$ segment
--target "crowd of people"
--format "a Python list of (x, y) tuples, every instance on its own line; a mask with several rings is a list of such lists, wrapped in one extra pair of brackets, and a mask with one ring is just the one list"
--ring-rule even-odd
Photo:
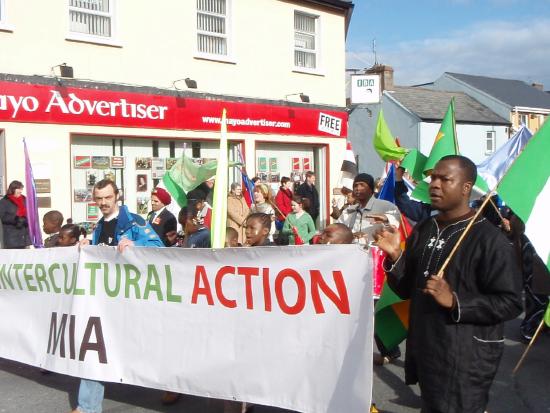
[[(503, 322), (518, 316), (525, 306), (526, 315), (520, 333), (526, 340), (530, 339), (548, 303), (548, 296), (533, 289), (535, 271), (547, 271), (544, 265), (540, 266), (519, 218), (506, 208), (488, 207), (478, 216), (470, 201), (471, 191), (476, 178), (476, 167), (469, 159), (461, 156), (446, 156), (438, 162), (431, 174), (430, 205), (410, 199), (403, 181), (404, 170), (400, 167), (396, 175), (395, 204), (377, 198), (375, 179), (364, 172), (355, 176), (352, 188), (342, 188), (340, 199), (333, 199), (331, 216), (336, 222), (318, 231), (319, 194), (315, 186), (315, 173), (308, 172), (304, 183), (295, 188), (288, 177), (282, 177), (279, 192), (274, 196), (269, 186), (256, 179), (253, 194), (253, 204), (248, 206), (240, 183), (233, 183), (229, 192), (226, 247), (245, 247), (311, 244), (357, 244), (381, 249), (387, 255), (383, 264), (389, 286), (403, 299), (410, 299), (410, 322), (405, 365), (406, 383), (419, 383), (425, 413), (484, 412), (488, 402), (488, 393), (503, 351)], [(89, 240), (73, 223), (63, 224), (63, 216), (57, 210), (44, 214), (45, 247), (95, 244), (114, 246), (121, 252), (132, 246), (209, 248), (212, 208), (208, 200), (211, 185), (202, 185), (187, 194), (188, 205), (180, 210), (177, 218), (166, 208), (173, 200), (164, 188), (156, 187), (151, 196), (152, 210), (145, 220), (118, 203), (119, 190), (114, 182), (102, 179), (93, 187), (93, 197), (102, 214)], [(27, 248), (29, 241), (22, 183), (15, 181), (9, 185), (6, 197), (0, 200), (0, 215), (3, 233), (3, 248)], [(81, 379), (76, 412), (101, 412), (103, 383)], [(375, 337), (380, 354), (375, 360), (380, 365), (401, 357), (399, 348), (388, 349)], [(466, 230), (465, 240), (441, 277), (438, 271)], [(403, 249), (399, 228), (406, 218), (415, 226)], [(251, 406), (226, 401), (225, 412), (244, 411)], [(166, 404), (174, 403), (180, 395), (166, 392), (162, 401)], [(521, 299), (525, 289), (525, 304)]]

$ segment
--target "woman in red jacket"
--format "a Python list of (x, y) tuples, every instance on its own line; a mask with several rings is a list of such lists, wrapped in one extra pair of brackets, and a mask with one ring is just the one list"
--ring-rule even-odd
[(291, 202), (292, 202), (293, 193), (291, 189), (292, 185), (290, 178), (286, 177), (281, 177), (281, 185), (279, 190), (275, 198), (275, 203), (278, 209), (276, 212), (278, 220), (283, 222), (286, 216), (292, 212)]

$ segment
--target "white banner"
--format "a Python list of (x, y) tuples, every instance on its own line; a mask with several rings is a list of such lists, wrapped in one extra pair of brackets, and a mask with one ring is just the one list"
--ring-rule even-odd
[(372, 343), (373, 331), (372, 264), (370, 255), (355, 245), (246, 248), (229, 249), (129, 248), (121, 254), (111, 247), (59, 248), (36, 250), (0, 250), (0, 356), (60, 373), (97, 380), (131, 384), (189, 394), (270, 405), (305, 412), (366, 412), (370, 406), (372, 382)]

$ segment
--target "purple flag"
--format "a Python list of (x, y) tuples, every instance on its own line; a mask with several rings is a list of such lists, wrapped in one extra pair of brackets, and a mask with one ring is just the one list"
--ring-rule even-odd
[(25, 158), (25, 172), (26, 202), (28, 228), (32, 244), (37, 248), (42, 248), (43, 246), (42, 237), (38, 213), (36, 190), (34, 180), (31, 163), (29, 157), (26, 142), (23, 138)]

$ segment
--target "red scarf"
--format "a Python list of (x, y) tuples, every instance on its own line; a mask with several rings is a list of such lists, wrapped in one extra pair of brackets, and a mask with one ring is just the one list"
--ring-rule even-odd
[(26, 212), (25, 198), (22, 194), (18, 197), (16, 197), (12, 194), (11, 194), (9, 195), (8, 196), (8, 200), (9, 199), (17, 206), (17, 210), (16, 215), (20, 217), (26, 217), (27, 210)]

